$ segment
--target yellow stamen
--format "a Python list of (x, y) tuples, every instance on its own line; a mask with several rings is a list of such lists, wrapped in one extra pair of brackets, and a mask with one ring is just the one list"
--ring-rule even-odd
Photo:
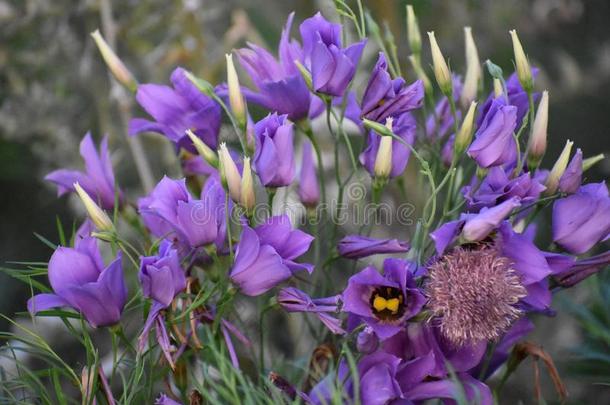
[(399, 305), (399, 299), (397, 298), (393, 298), (386, 301), (386, 308), (392, 312), (392, 313), (396, 313), (398, 311)]
[(374, 307), (376, 311), (380, 312), (386, 309), (387, 303), (386, 299), (382, 297), (378, 296), (374, 297), (373, 306)]

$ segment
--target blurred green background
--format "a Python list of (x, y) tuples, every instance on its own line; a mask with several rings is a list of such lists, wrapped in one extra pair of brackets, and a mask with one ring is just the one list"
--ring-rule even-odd
[[(288, 12), (296, 11), (297, 23), (320, 9), (332, 17), (331, 1), (295, 0), (48, 0), (0, 0), (0, 266), (10, 261), (47, 261), (52, 251), (34, 237), (34, 231), (56, 242), (56, 214), (66, 224), (71, 224), (75, 207), (68, 198), (56, 199), (54, 187), (41, 181), (46, 173), (60, 167), (81, 167), (77, 144), (88, 129), (99, 139), (104, 132), (110, 134), (116, 171), (122, 186), (136, 196), (141, 190), (125, 137), (125, 120), (131, 113), (142, 114), (116, 91), (88, 33), (99, 27), (116, 48), (117, 52), (141, 82), (167, 82), (170, 71), (180, 64), (214, 83), (224, 80), (224, 53), (251, 40), (274, 50)], [(610, 24), (610, 2), (605, 0), (532, 0), (486, 1), (482, 0), (422, 1), (372, 0), (364, 2), (378, 20), (386, 20), (397, 38), (401, 62), (405, 67), (408, 52), (405, 35), (404, 10), (407, 3), (414, 4), (422, 31), (433, 30), (454, 70), (463, 71), (463, 25), (472, 26), (481, 59), (491, 59), (508, 72), (512, 70), (512, 51), (508, 30), (516, 28), (532, 62), (542, 69), (536, 87), (551, 91), (548, 162), (554, 160), (567, 139), (575, 140), (586, 156), (610, 152)], [(580, 370), (570, 350), (588, 335), (573, 315), (565, 315), (542, 321), (533, 339), (544, 346), (558, 362), (571, 394), (571, 403), (588, 403), (599, 398), (610, 398), (610, 388), (599, 383), (610, 383), (610, 361), (607, 357), (587, 373), (593, 375), (586, 380), (573, 374)], [(25, 308), (28, 289), (0, 274), (0, 312), (10, 315)], [(154, 137), (142, 137), (157, 179), (164, 173), (176, 174), (176, 164), (165, 143)], [(566, 295), (576, 302), (600, 306), (596, 293), (599, 286), (594, 279), (559, 297), (560, 308)], [(528, 360), (507, 392), (511, 392), (518, 398), (532, 398), (532, 369)], [(587, 173), (587, 181), (607, 180), (610, 169), (608, 160)], [(599, 342), (600, 353), (610, 353), (610, 331)], [(371, 43), (363, 63), (373, 65), (377, 52)], [(545, 398), (555, 398), (549, 382), (545, 381)], [(610, 320), (603, 309), (592, 316), (601, 316), (608, 328)], [(407, 81), (415, 79), (409, 70)]]

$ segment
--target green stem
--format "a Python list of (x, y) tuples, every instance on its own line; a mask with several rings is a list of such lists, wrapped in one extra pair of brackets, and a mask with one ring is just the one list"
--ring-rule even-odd
[(231, 210), (229, 204), (229, 195), (228, 190), (225, 193), (225, 214), (226, 228), (227, 236), (229, 247), (229, 252), (232, 263), (234, 258), (232, 237), (231, 230)]

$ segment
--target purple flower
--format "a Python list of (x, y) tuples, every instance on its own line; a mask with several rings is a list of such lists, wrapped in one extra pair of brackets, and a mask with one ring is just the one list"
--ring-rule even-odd
[(300, 26), (300, 31), (303, 42), (303, 50), (306, 61), (311, 71), (314, 91), (336, 97), (342, 96), (355, 74), (366, 40), (354, 44), (346, 48), (342, 48), (341, 39), (341, 25), (330, 23), (319, 13), (305, 20)]
[(132, 119), (129, 126), (129, 134), (133, 135), (144, 132), (156, 132), (164, 135), (178, 147), (184, 147), (195, 152), (191, 142), (185, 132), (189, 128), (210, 147), (214, 149), (217, 147), (218, 134), (221, 122), (221, 111), (219, 105), (196, 88), (186, 76), (185, 69), (177, 68), (172, 72), (171, 79), (173, 87), (154, 84), (143, 84), (138, 86), (136, 100), (148, 114), (153, 117), (154, 121), (140, 118)]
[[(449, 100), (447, 97), (443, 97), (435, 106), (435, 114), (430, 115), (426, 122), (426, 132), (427, 136), (436, 139), (443, 138), (453, 131), (454, 123), (453, 115), (451, 112)], [(452, 79), (454, 100), (457, 102), (462, 91), (462, 87), (463, 85), (460, 77), (453, 74)], [(457, 110), (457, 115), (458, 119), (461, 119), (461, 111)]]
[(315, 207), (318, 203), (320, 199), (320, 190), (316, 170), (314, 163), (313, 152), (311, 143), (306, 139), (303, 143), (302, 159), (298, 190), (299, 198), (304, 205), (308, 207)]
[(295, 168), (293, 144), (294, 132), (293, 124), (287, 120), (287, 116), (273, 113), (256, 123), (254, 128), (256, 139), (256, 149), (253, 161), (255, 169), (263, 185), (267, 187), (281, 187), (290, 185), (294, 178), (295, 174)]
[(509, 165), (515, 162), (517, 157), (517, 149), (515, 140), (513, 134), (516, 126), (517, 108), (506, 104), (503, 97), (494, 99), (475, 135), (475, 139), (468, 150), (468, 155), (472, 157), (480, 167), (486, 168), (503, 165)]
[(574, 156), (568, 165), (565, 171), (562, 175), (559, 180), (559, 191), (565, 193), (571, 194), (577, 192), (582, 182), (583, 161), (582, 156), (582, 152), (580, 148), (578, 148)]
[(338, 319), (327, 314), (337, 312), (340, 299), (340, 295), (324, 298), (313, 299), (304, 292), (293, 287), (282, 288), (277, 295), (277, 302), (286, 312), (308, 312), (315, 313), (318, 318), (327, 326), (332, 333), (337, 334), (343, 334), (346, 332), (341, 327), (341, 321)]
[(87, 237), (76, 237), (74, 248), (58, 247), (53, 254), (48, 265), (48, 275), (51, 286), (54, 292), (35, 295), (27, 302), (28, 310), (32, 314), (55, 307), (70, 307), (81, 313), (93, 327), (114, 325), (119, 322), (123, 308), (126, 302), (127, 290), (123, 277), (120, 252), (114, 261), (104, 268), (103, 261), (95, 238)]
[[(44, 179), (57, 184), (59, 196), (74, 190), (74, 183), (79, 183), (83, 189), (105, 209), (110, 210), (114, 208), (115, 199), (117, 188), (108, 150), (108, 138), (106, 135), (101, 142), (99, 155), (93, 141), (91, 134), (88, 132), (80, 143), (80, 153), (85, 163), (85, 172), (65, 169), (56, 170), (48, 174)], [(122, 195), (119, 190), (119, 204), (122, 199)]]
[(177, 222), (177, 207), (179, 201), (186, 202), (190, 201), (192, 198), (187, 190), (185, 180), (174, 180), (164, 176), (149, 195), (138, 200), (138, 210), (143, 221), (146, 226), (155, 237), (162, 238), (174, 232), (174, 226)]
[(416, 315), (421, 309), (425, 301), (424, 296), (416, 286), (412, 271), (414, 264), (401, 259), (386, 259), (383, 264), (384, 274), (382, 275), (373, 267), (369, 266), (349, 279), (347, 287), (343, 293), (343, 310), (358, 317), (373, 329), (381, 340), (387, 339), (397, 333), (403, 328), (406, 321)]
[(394, 239), (378, 239), (357, 235), (349, 235), (338, 242), (338, 250), (340, 255), (346, 258), (353, 259), (358, 259), (377, 254), (400, 253), (406, 253), (410, 248), (409, 242), (401, 241)]
[(384, 54), (380, 52), (379, 57), (372, 73), (362, 99), (362, 115), (367, 119), (383, 123), (389, 117), (396, 117), (401, 114), (421, 107), (424, 94), (423, 83), (419, 80), (408, 86), (405, 85), (405, 80), (399, 77), (393, 80), (388, 72), (388, 65)]
[(524, 173), (517, 177), (513, 178), (509, 177), (510, 172), (500, 167), (494, 167), (489, 170), (487, 175), (478, 188), (476, 182), (479, 182), (475, 177), (472, 184), (463, 188), (462, 192), (467, 202), (467, 207), (469, 211), (476, 212), (480, 211), (483, 207), (492, 207), (514, 197), (518, 197), (521, 203), (525, 205), (529, 204), (537, 200), (541, 193), (545, 190), (545, 186), (535, 176), (533, 179), (530, 173)]
[(253, 229), (247, 225), (243, 227), (242, 234), (236, 252), (235, 261), (230, 273), (230, 278), (243, 294), (251, 296), (261, 295), (280, 283), (291, 277), (294, 272), (302, 270), (313, 271), (313, 265), (297, 263), (293, 260), (306, 253), (314, 237), (299, 230), (293, 230), (288, 215), (271, 217), (264, 223)]
[[(368, 172), (373, 176), (375, 175), (375, 163), (380, 144), (381, 138), (378, 134), (371, 130), (368, 134), (365, 148), (359, 157), (360, 162), (364, 165)], [(393, 121), (393, 130), (394, 134), (401, 138), (407, 143), (412, 145), (415, 141), (416, 129), (416, 122), (413, 116), (409, 113), (404, 113)], [(400, 141), (392, 139), (392, 167), (389, 177), (393, 178), (403, 174), (409, 160), (410, 153), (410, 149)]]
[(563, 287), (568, 288), (577, 284), (592, 275), (603, 269), (610, 264), (610, 251), (603, 252), (605, 253), (576, 261), (568, 270), (563, 272), (557, 276), (557, 282)]
[(151, 298), (166, 307), (170, 305), (176, 295), (186, 287), (186, 280), (184, 271), (181, 267), (177, 249), (172, 249), (171, 241), (163, 240), (159, 246), (159, 251), (157, 255), (153, 256), (141, 257), (140, 262), (140, 268), (138, 276), (141, 284), (144, 296)]
[(606, 184), (602, 182), (583, 185), (576, 193), (555, 202), (553, 207), (552, 226), (553, 241), (568, 252), (575, 254), (585, 253), (600, 241), (610, 236), (610, 199)]
[(268, 51), (254, 44), (249, 44), (249, 48), (243, 48), (237, 51), (241, 63), (252, 79), (258, 91), (254, 92), (246, 89), (242, 90), (247, 100), (261, 105), (269, 110), (288, 115), (291, 120), (296, 122), (307, 117), (312, 103), (312, 96), (302, 76), (296, 67), (295, 60), (304, 63), (304, 57), (300, 45), (295, 41), (291, 41), (289, 37), (294, 16), (291, 12), (282, 33), (279, 48), (279, 61), (274, 58)]
[(182, 403), (176, 401), (164, 394), (161, 394), (155, 401), (155, 405), (182, 405)]

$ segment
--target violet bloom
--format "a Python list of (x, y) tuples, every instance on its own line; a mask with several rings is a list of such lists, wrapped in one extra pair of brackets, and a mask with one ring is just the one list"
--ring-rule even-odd
[(610, 199), (606, 183), (592, 183), (581, 186), (577, 193), (556, 201), (553, 206), (552, 227), (553, 241), (568, 252), (575, 254), (585, 253), (600, 241), (610, 236)]
[[(454, 125), (454, 118), (450, 108), (449, 98), (444, 97), (435, 105), (435, 114), (431, 114), (426, 121), (426, 132), (427, 136), (436, 139), (440, 139), (449, 135), (453, 131)], [(457, 103), (461, 94), (463, 85), (460, 77), (454, 74), (452, 77), (453, 92), (452, 92), (455, 102)], [(461, 112), (459, 109), (456, 113), (458, 120), (461, 120)]]
[(143, 84), (138, 86), (136, 100), (148, 114), (153, 117), (154, 121), (140, 118), (133, 118), (129, 125), (129, 134), (133, 135), (145, 132), (156, 132), (164, 135), (178, 147), (183, 147), (195, 152), (192, 143), (185, 132), (189, 128), (212, 149), (216, 149), (221, 120), (221, 111), (219, 105), (196, 88), (186, 76), (186, 70), (177, 67), (172, 73), (170, 79), (174, 88), (168, 86), (155, 84)]
[(565, 193), (571, 194), (577, 192), (582, 183), (583, 161), (582, 156), (582, 152), (580, 148), (578, 148), (574, 156), (568, 165), (565, 171), (562, 175), (559, 180), (559, 191)]
[(140, 269), (138, 275), (142, 288), (144, 296), (151, 298), (166, 307), (170, 305), (176, 295), (186, 287), (186, 280), (184, 272), (181, 266), (177, 250), (172, 248), (172, 243), (164, 239), (159, 246), (159, 251), (157, 255), (153, 256), (141, 257), (140, 262)]
[(558, 275), (556, 279), (559, 285), (565, 288), (572, 287), (585, 279), (603, 269), (610, 264), (610, 251), (603, 252), (605, 253), (576, 261), (570, 268)]
[(271, 111), (275, 111), (281, 114), (286, 114), (294, 122), (307, 118), (312, 102), (312, 96), (302, 76), (296, 66), (295, 61), (304, 62), (303, 53), (299, 44), (295, 41), (290, 39), (290, 31), (295, 13), (291, 13), (282, 32), (279, 48), (279, 62), (265, 49), (253, 44), (248, 44), (250, 49), (243, 48), (237, 51), (241, 63), (250, 76), (256, 87), (257, 92), (244, 89), (243, 93), (247, 100), (260, 105)]
[(424, 92), (423, 84), (420, 79), (408, 86), (405, 85), (405, 80), (399, 77), (393, 80), (389, 74), (387, 62), (384, 54), (380, 52), (379, 57), (372, 73), (362, 99), (362, 115), (367, 119), (383, 123), (389, 117), (396, 117), (403, 113), (422, 107)]
[(95, 237), (76, 237), (74, 248), (58, 247), (53, 254), (48, 265), (48, 277), (54, 293), (45, 293), (36, 295), (27, 301), (28, 311), (32, 314), (55, 307), (70, 307), (81, 313), (93, 327), (108, 326), (118, 323), (127, 297), (127, 290), (123, 276), (120, 252), (115, 260), (105, 267)]
[(294, 131), (293, 124), (287, 120), (287, 116), (273, 113), (256, 123), (254, 128), (256, 140), (256, 147), (253, 161), (255, 169), (263, 185), (267, 187), (281, 187), (290, 185), (294, 178), (295, 174), (295, 166), (293, 145)]
[(517, 158), (517, 148), (513, 133), (516, 126), (517, 108), (511, 105), (507, 105), (503, 98), (499, 98), (494, 99), (475, 135), (475, 139), (468, 149), (468, 155), (474, 159), (480, 167), (487, 168), (495, 166), (508, 165), (513, 164)]
[(416, 286), (412, 271), (416, 265), (401, 259), (386, 259), (383, 264), (384, 274), (382, 275), (371, 265), (349, 279), (347, 287), (343, 293), (343, 310), (358, 317), (373, 329), (381, 340), (391, 337), (403, 328), (406, 321), (416, 315), (421, 309), (425, 302), (424, 296)]
[(314, 164), (314, 160), (312, 146), (310, 141), (306, 140), (303, 143), (302, 159), (298, 191), (300, 201), (307, 207), (315, 207), (318, 203), (320, 199), (320, 187), (318, 181), (316, 168)]
[(545, 189), (545, 186), (535, 176), (533, 179), (530, 173), (524, 173), (517, 177), (511, 178), (511, 170), (507, 170), (501, 167), (493, 167), (489, 171), (487, 175), (478, 187), (477, 184), (479, 180), (475, 177), (470, 185), (463, 188), (462, 192), (467, 202), (467, 207), (470, 212), (478, 212), (484, 207), (493, 207), (513, 197), (518, 197), (520, 202), (524, 205), (530, 204), (536, 201)]
[(265, 223), (254, 228), (244, 225), (236, 253), (235, 261), (230, 273), (230, 278), (243, 294), (251, 296), (261, 295), (292, 276), (294, 272), (305, 270), (311, 273), (314, 265), (293, 262), (295, 259), (302, 255), (308, 250), (313, 238), (312, 236), (299, 230), (293, 230), (288, 215), (270, 217)]
[[(368, 134), (365, 148), (359, 157), (360, 162), (364, 165), (368, 172), (373, 176), (375, 175), (375, 163), (381, 140), (381, 136), (371, 130)], [(394, 138), (392, 141), (392, 166), (389, 177), (392, 178), (399, 176), (403, 173), (408, 163), (410, 155), (410, 148)], [(413, 116), (409, 113), (404, 113), (393, 121), (393, 130), (394, 134), (403, 139), (404, 142), (413, 145), (416, 133), (416, 122)]]
[(303, 48), (306, 64), (311, 70), (314, 91), (336, 97), (342, 96), (355, 74), (366, 40), (353, 44), (346, 48), (342, 48), (341, 37), (341, 25), (328, 22), (319, 12), (313, 16), (307, 19), (300, 25), (300, 31), (303, 42)]
[(349, 235), (338, 242), (338, 248), (339, 254), (343, 257), (351, 259), (358, 259), (377, 254), (404, 253), (410, 249), (409, 243), (405, 241), (400, 241), (396, 239), (378, 239), (357, 235)]
[(277, 302), (286, 312), (307, 312), (314, 313), (325, 326), (334, 334), (344, 334), (345, 330), (341, 326), (341, 321), (335, 317), (328, 314), (338, 312), (338, 308), (340, 300), (340, 296), (313, 299), (304, 292), (293, 287), (282, 288), (277, 295)]
[[(55, 183), (58, 187), (58, 195), (60, 196), (68, 192), (74, 192), (74, 183), (79, 183), (83, 189), (105, 209), (112, 210), (114, 207), (117, 188), (111, 163), (108, 148), (108, 136), (104, 137), (100, 145), (100, 150), (99, 155), (89, 131), (80, 143), (80, 153), (85, 163), (85, 172), (74, 170), (62, 169), (54, 171), (48, 174), (44, 179)], [(122, 199), (122, 195), (119, 190), (119, 204)]]

